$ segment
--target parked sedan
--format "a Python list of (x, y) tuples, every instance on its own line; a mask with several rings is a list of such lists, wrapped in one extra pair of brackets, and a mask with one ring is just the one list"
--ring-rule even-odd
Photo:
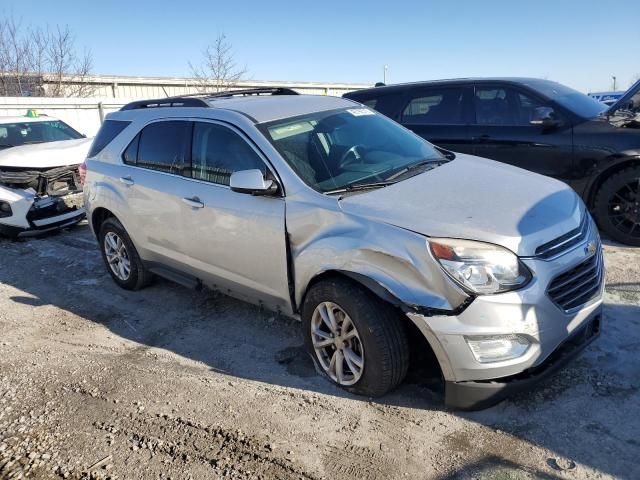
[(54, 118), (30, 112), (26, 117), (0, 117), (0, 234), (14, 238), (26, 233), (43, 232), (76, 224), (85, 216), (79, 167), (88, 152), (91, 141), (62, 121)]
[(577, 91), (552, 81), (524, 78), (489, 78), (434, 81), (379, 87), (347, 93), (345, 97), (361, 102), (394, 119), (426, 139), (449, 150), (490, 158), (562, 180), (574, 188), (594, 214), (599, 227), (615, 240), (640, 247), (640, 80), (614, 105), (609, 107)]

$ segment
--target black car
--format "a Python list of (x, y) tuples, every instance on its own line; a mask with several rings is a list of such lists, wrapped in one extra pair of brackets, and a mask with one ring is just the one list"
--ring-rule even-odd
[(344, 96), (380, 111), (431, 142), (446, 149), (501, 161), (564, 181), (575, 189), (593, 213), (600, 228), (615, 240), (640, 247), (640, 80), (618, 102), (609, 107), (577, 91), (552, 81), (526, 78), (486, 78), (431, 81), (378, 87), (348, 93)]

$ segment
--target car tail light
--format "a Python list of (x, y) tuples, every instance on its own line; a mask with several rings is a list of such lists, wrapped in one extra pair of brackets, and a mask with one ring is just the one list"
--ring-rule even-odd
[(84, 186), (86, 178), (87, 170), (86, 161), (83, 161), (83, 163), (79, 165), (79, 177), (80, 183), (83, 187)]

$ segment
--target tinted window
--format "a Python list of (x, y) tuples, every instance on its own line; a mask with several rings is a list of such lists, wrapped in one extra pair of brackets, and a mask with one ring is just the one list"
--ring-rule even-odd
[(532, 88), (571, 111), (584, 118), (591, 118), (597, 116), (608, 108), (606, 105), (582, 93), (558, 83), (550, 81), (536, 80), (527, 85)]
[(140, 134), (137, 159), (137, 165), (147, 168), (171, 173), (182, 174), (190, 142), (191, 122), (181, 121), (166, 121), (151, 124), (144, 128)]
[(402, 92), (387, 92), (384, 90), (375, 90), (373, 91), (369, 91), (363, 94), (356, 92), (346, 94), (345, 97), (361, 103), (382, 113), (392, 118), (397, 118), (399, 115), (403, 105), (401, 105), (402, 99)]
[(140, 135), (139, 133), (129, 145), (125, 151), (123, 155), (123, 159), (125, 163), (135, 165), (137, 162), (138, 149), (139, 143)]
[(418, 91), (412, 94), (412, 98), (402, 112), (402, 123), (409, 124), (464, 124), (463, 105), (463, 89), (453, 88), (445, 88), (443, 89), (433, 89)]
[(486, 88), (476, 88), (475, 98), (476, 118), (476, 123), (482, 125), (515, 126), (528, 126), (533, 118), (535, 109), (544, 105), (543, 103), (527, 95), (512, 89), (497, 87), (488, 87)]
[(375, 109), (378, 102), (378, 99), (374, 98), (372, 99), (366, 100), (362, 102), (365, 105), (370, 108)]
[(113, 120), (106, 120), (102, 125), (95, 138), (88, 153), (88, 157), (93, 157), (102, 151), (124, 128), (130, 124), (130, 122)]
[(194, 126), (193, 139), (191, 177), (228, 186), (232, 172), (254, 169), (260, 169), (265, 175), (266, 171), (265, 164), (247, 142), (236, 133), (228, 128), (217, 124), (210, 123), (196, 122)]

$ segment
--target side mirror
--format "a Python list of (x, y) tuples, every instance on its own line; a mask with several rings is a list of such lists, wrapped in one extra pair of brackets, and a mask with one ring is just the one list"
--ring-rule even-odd
[(560, 125), (560, 121), (552, 107), (538, 107), (534, 109), (532, 118), (530, 121), (530, 125), (536, 125), (541, 126), (545, 129), (551, 129), (556, 127)]
[(257, 169), (252, 169), (250, 170), (246, 170), (233, 172), (230, 178), (230, 189), (235, 192), (256, 195), (270, 195), (276, 193), (278, 189), (277, 184), (272, 180), (266, 180), (262, 172)]

